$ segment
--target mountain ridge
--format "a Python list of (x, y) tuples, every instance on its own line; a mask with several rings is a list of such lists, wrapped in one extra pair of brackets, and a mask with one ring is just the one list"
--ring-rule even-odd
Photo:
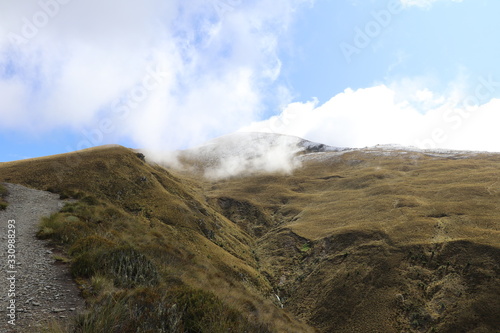
[[(379, 148), (355, 149), (305, 153), (295, 150), (293, 156), (301, 163), (287, 172), (258, 170), (222, 178), (208, 178), (196, 168), (181, 170), (143, 161), (136, 151), (121, 147), (80, 151), (80, 164), (67, 165), (69, 155), (0, 164), (0, 181), (17, 183), (77, 198), (82, 206), (73, 213), (62, 213), (61, 220), (76, 216), (83, 233), (79, 242), (94, 236), (88, 226), (98, 229), (101, 244), (126, 244), (149, 259), (167, 285), (187, 286), (212, 293), (226, 305), (232, 305), (242, 317), (262, 326), (248, 329), (262, 332), (376, 332), (496, 332), (500, 289), (500, 227), (498, 223), (500, 188), (498, 172), (500, 155), (491, 153), (455, 154), (440, 154)], [(108, 295), (122, 295), (118, 284), (89, 298), (96, 312), (102, 311)], [(105, 267), (94, 267), (108, 279), (117, 277)], [(190, 324), (186, 311), (178, 314), (185, 328)], [(119, 251), (118, 245), (102, 245), (102, 251)], [(84, 285), (96, 277), (76, 274)], [(61, 221), (61, 232), (75, 225)], [(76, 244), (62, 244), (69, 252)], [(242, 321), (231, 321), (232, 325), (247, 325)], [(155, 304), (161, 301), (155, 296), (150, 299)], [(79, 262), (78, 256), (71, 259), (76, 266)], [(91, 311), (87, 318), (98, 315)]]

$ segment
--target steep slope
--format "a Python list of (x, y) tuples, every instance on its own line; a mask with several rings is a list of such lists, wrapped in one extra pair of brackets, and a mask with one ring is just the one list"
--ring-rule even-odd
[[(166, 170), (158, 165), (145, 163), (140, 154), (122, 147), (106, 147), (39, 159), (0, 164), (0, 181), (17, 183), (78, 198), (79, 202), (44, 222), (40, 236), (50, 238), (68, 251), (72, 261), (73, 272), (91, 303), (89, 314), (78, 323), (80, 328), (95, 324), (115, 308), (125, 307), (131, 319), (119, 317), (112, 324), (126, 322), (129, 326), (120, 328), (123, 332), (168, 327), (181, 331), (225, 332), (229, 330), (256, 332), (396, 332), (498, 332), (500, 305), (500, 173), (500, 154), (419, 150), (388, 146), (360, 149), (338, 149), (296, 138), (265, 134), (237, 134), (180, 154), (184, 170)], [(120, 266), (115, 263), (129, 262), (135, 270)], [(131, 273), (126, 278), (117, 273), (124, 271)], [(142, 306), (148, 313), (137, 311)], [(157, 318), (170, 318), (168, 323)], [(103, 262), (96, 266), (88, 262)]]
[(75, 197), (79, 202), (65, 207), (62, 212), (43, 221), (40, 237), (48, 238), (65, 250), (72, 263), (72, 273), (80, 284), (84, 295), (88, 298), (90, 306), (88, 315), (81, 318), (77, 326), (80, 331), (104, 330), (134, 332), (138, 329), (145, 332), (160, 328), (174, 332), (189, 331), (212, 332), (232, 330), (247, 330), (251, 332), (272, 332), (276, 331), (309, 332), (313, 330), (292, 318), (277, 306), (271, 284), (260, 274), (253, 249), (255, 241), (235, 224), (217, 212), (206, 202), (203, 194), (195, 183), (174, 176), (161, 167), (145, 163), (143, 156), (123, 147), (108, 146), (62, 155), (0, 164), (0, 182), (9, 182), (58, 193), (63, 197)]
[(394, 147), (377, 147), (352, 151), (312, 153), (300, 156), (302, 166), (289, 175), (274, 175), (264, 174), (206, 182), (205, 187), (213, 204), (218, 205), (221, 212), (257, 238), (260, 268), (273, 284), (285, 308), (323, 332), (496, 332), (500, 324), (497, 314), (500, 310), (500, 266), (499, 181), (500, 155), (465, 152), (445, 152), (407, 151)]

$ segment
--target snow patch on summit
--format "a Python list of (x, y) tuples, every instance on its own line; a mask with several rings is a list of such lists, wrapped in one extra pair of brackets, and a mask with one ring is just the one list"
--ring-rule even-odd
[(278, 134), (238, 132), (214, 139), (201, 146), (183, 151), (181, 155), (191, 161), (195, 160), (197, 165), (202, 167), (205, 176), (212, 179), (220, 179), (247, 174), (253, 174), (259, 172), (289, 174), (295, 169), (301, 166), (304, 155), (325, 152), (338, 151), (338, 149), (330, 146), (305, 140), (297, 137)]
[(437, 149), (433, 150), (425, 150), (413, 147), (408, 147), (397, 145), (380, 145), (362, 148), (342, 148), (329, 146), (321, 143), (312, 142), (298, 137), (278, 134), (255, 132), (238, 132), (211, 140), (200, 146), (179, 152), (178, 156), (183, 168), (202, 173), (205, 177), (216, 180), (238, 176), (245, 176), (259, 173), (290, 174), (304, 163), (311, 161), (325, 161), (349, 152), (357, 152), (379, 156), (394, 157), (398, 156), (409, 159), (418, 159), (423, 157), (460, 159), (475, 156), (481, 152), (468, 152)]

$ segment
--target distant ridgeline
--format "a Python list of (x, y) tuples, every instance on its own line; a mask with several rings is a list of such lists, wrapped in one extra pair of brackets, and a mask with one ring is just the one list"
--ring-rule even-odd
[(10, 182), (57, 193), (77, 200), (42, 222), (38, 236), (47, 239), (61, 249), (71, 263), (71, 272), (88, 303), (88, 310), (67, 331), (153, 332), (497, 332), (499, 326), (500, 296), (500, 182), (498, 178), (500, 155), (475, 152), (429, 151), (393, 146), (379, 146), (362, 149), (335, 148), (293, 137), (258, 133), (240, 133), (213, 140), (202, 146), (178, 153), (176, 168), (157, 163), (150, 154), (115, 146), (79, 151), (79, 163), (54, 171), (54, 165), (66, 165), (68, 154), (0, 164), (0, 182)]

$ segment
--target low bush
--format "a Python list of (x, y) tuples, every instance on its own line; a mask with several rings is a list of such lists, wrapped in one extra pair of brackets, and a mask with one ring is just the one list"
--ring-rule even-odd
[(148, 286), (155, 285), (159, 282), (159, 277), (158, 272), (155, 266), (146, 256), (129, 246), (124, 246), (115, 248), (103, 247), (83, 252), (75, 258), (71, 268), (71, 273), (76, 277), (90, 278), (95, 275), (98, 274), (111, 278), (116, 287), (131, 288), (140, 285)]
[(92, 232), (92, 230), (87, 223), (81, 221), (78, 217), (65, 214), (56, 213), (46, 217), (42, 218), (37, 236), (42, 239), (51, 239), (54, 243), (63, 245), (64, 244), (71, 245), (77, 240)]

